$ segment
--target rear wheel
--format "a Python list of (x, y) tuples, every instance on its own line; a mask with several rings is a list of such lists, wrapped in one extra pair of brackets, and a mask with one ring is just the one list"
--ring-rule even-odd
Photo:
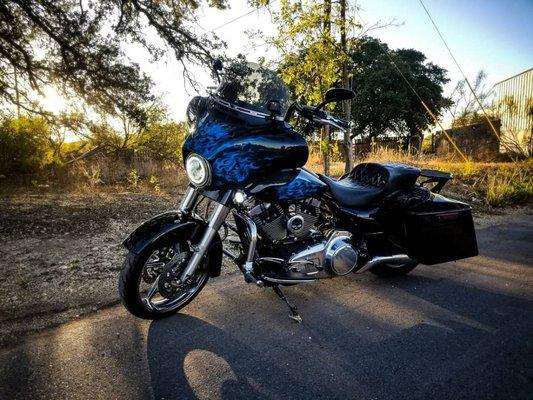
[(403, 264), (381, 264), (376, 266), (371, 269), (370, 268), (370, 272), (376, 275), (384, 278), (393, 277), (397, 277), (405, 275), (412, 271), (419, 263), (415, 261), (411, 261)]
[(158, 319), (172, 314), (184, 307), (194, 299), (203, 288), (209, 279), (208, 254), (204, 260), (198, 267), (193, 276), (185, 282), (179, 282), (179, 278), (187, 264), (191, 254), (189, 241), (172, 242), (167, 239), (158, 241), (154, 245), (138, 254), (129, 253), (124, 262), (119, 281), (119, 293), (125, 307), (135, 316), (145, 319)]

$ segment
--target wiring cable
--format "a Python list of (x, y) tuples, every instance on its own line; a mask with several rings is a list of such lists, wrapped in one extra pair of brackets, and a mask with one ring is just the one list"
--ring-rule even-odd
[(445, 39), (425, 5), (422, 0), (418, 0), (431, 22), (454, 62), (464, 79), (481, 109), (492, 131), (500, 141), (500, 136), (489, 117), (486, 111), (471, 84), (466, 75), (460, 66), (458, 62)]

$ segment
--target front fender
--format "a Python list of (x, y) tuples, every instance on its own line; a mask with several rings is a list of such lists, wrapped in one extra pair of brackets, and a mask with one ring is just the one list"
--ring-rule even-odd
[[(190, 217), (182, 217), (178, 212), (172, 211), (155, 216), (151, 219), (146, 221), (139, 226), (123, 241), (123, 245), (131, 252), (138, 255), (145, 250), (164, 237), (168, 237), (177, 240), (184, 239), (192, 241), (194, 243), (198, 242), (203, 234), (207, 225), (204, 221)], [(222, 243), (218, 232), (209, 250), (209, 268), (211, 277), (215, 277), (220, 275), (222, 259)]]

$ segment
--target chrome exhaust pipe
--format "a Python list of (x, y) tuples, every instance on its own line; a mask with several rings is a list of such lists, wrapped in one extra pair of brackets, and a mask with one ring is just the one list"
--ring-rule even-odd
[[(376, 266), (381, 264), (404, 264), (414, 260), (405, 254), (397, 254), (399, 255), (385, 256), (376, 256), (371, 259), (359, 269), (354, 272), (358, 273), (362, 273)], [(393, 265), (390, 267), (394, 267)]]

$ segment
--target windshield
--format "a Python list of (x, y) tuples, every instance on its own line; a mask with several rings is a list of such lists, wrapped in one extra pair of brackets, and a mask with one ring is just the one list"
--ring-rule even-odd
[(281, 79), (275, 72), (255, 63), (243, 62), (235, 62), (225, 69), (222, 81), (216, 93), (219, 98), (236, 106), (249, 110), (269, 115), (267, 105), (270, 100), (276, 100), (280, 102), (282, 115), (287, 110), (289, 99), (289, 93), (287, 87)]

